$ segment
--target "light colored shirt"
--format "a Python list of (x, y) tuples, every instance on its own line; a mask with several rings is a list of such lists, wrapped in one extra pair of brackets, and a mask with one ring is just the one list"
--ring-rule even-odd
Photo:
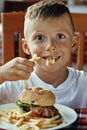
[(0, 104), (14, 102), (18, 100), (18, 96), (22, 90), (26, 87), (37, 86), (47, 89), (51, 90), (55, 95), (56, 97), (56, 103), (58, 103), (68, 106), (72, 108), (87, 108), (87, 72), (76, 70), (72, 68), (68, 68), (69, 74), (66, 80), (56, 88), (55, 88), (50, 84), (48, 84), (43, 81), (37, 76), (35, 72), (32, 72), (28, 80), (27, 79), (27, 83), (26, 86), (23, 86), (23, 81), (19, 80), (20, 81), (16, 81), (10, 82), (11, 81), (4, 82), (4, 83), (0, 85)]

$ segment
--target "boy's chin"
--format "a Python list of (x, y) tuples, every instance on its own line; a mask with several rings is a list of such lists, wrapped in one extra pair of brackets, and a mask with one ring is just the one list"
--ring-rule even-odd
[[(50, 72), (55, 72), (55, 73), (60, 70), (61, 66), (60, 67), (53, 65), (45, 66), (47, 65), (41, 65), (40, 67), (39, 65), (39, 70), (43, 71), (41, 70), (45, 71)], [(37, 66), (36, 68), (38, 68)]]

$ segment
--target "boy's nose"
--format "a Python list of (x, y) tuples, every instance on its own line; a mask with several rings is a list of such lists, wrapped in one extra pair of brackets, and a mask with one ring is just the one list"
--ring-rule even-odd
[(48, 51), (55, 51), (56, 47), (55, 42), (51, 41), (50, 40), (47, 44), (46, 49)]

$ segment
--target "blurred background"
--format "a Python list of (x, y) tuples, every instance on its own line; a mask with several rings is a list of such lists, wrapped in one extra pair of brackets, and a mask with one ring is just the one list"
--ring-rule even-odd
[[(2, 62), (2, 48), (1, 50), (2, 46), (2, 31), (1, 16), (1, 12), (5, 12), (18, 11), (26, 11), (27, 7), (41, 0), (0, 0), (0, 62)], [(71, 12), (72, 12), (87, 13), (87, 0), (60, 0), (67, 4)], [(86, 70), (87, 72), (87, 33), (86, 31), (85, 37), (85, 41), (84, 45), (85, 43), (84, 54), (84, 70)], [(74, 54), (73, 58), (73, 62), (74, 64), (76, 60), (76, 56)]]

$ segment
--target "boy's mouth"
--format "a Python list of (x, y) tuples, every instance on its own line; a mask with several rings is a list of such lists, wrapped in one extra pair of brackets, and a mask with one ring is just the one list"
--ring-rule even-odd
[(34, 62), (37, 61), (41, 58), (45, 59), (46, 63), (46, 66), (49, 66), (55, 64), (55, 62), (59, 59), (60, 59), (61, 56), (60, 55), (56, 56), (48, 56), (38, 57), (37, 54), (34, 54), (32, 58), (32, 59), (29, 60)]
[(61, 57), (59, 56), (55, 56), (57, 57), (44, 57), (42, 58), (46, 60), (46, 66), (52, 65), (56, 63), (55, 62)]

